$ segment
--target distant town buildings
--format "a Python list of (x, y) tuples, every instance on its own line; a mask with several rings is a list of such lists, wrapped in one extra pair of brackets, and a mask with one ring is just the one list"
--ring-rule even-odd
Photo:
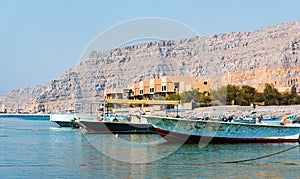
[(137, 83), (129, 84), (127, 88), (122, 88), (106, 89), (105, 94), (106, 99), (146, 99), (151, 100), (155, 98), (165, 97), (171, 94), (179, 94), (183, 92), (196, 89), (200, 92), (206, 92), (211, 93), (210, 84), (208, 81), (197, 81), (195, 76), (189, 77), (191, 76), (165, 76), (160, 78), (154, 78), (149, 80), (145, 80)]

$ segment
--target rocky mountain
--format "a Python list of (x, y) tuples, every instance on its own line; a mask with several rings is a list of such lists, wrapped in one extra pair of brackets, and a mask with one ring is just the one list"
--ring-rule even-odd
[(228, 83), (240, 85), (246, 84), (262, 90), (265, 83), (273, 83), (277, 88), (291, 87), (293, 86), (300, 90), (299, 82), (300, 80), (300, 20), (292, 23), (282, 24), (251, 32), (234, 32), (227, 34), (220, 34), (203, 37), (197, 37), (179, 40), (158, 41), (129, 46), (99, 52), (95, 51), (90, 52), (89, 56), (77, 66), (68, 70), (59, 79), (49, 82), (43, 86), (26, 88), (12, 91), (0, 98), (0, 103), (4, 103), (8, 108), (14, 109), (18, 106), (24, 109), (31, 109), (37, 104), (45, 104), (46, 110), (59, 111), (72, 108), (75, 102), (84, 100), (87, 101), (96, 101), (103, 97), (103, 92), (105, 87), (126, 87), (129, 83), (138, 82), (147, 79), (168, 75), (195, 75), (200, 80), (206, 79), (210, 81), (213, 89)]

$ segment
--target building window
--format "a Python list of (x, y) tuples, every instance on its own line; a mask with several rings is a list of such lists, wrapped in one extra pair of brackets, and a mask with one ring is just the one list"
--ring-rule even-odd
[(154, 88), (150, 88), (150, 91), (151, 93), (154, 92)]
[(208, 84), (207, 81), (204, 81), (204, 85), (207, 85)]
[(162, 91), (166, 91), (166, 86), (162, 86)]
[(143, 94), (143, 90), (140, 90), (140, 94)]

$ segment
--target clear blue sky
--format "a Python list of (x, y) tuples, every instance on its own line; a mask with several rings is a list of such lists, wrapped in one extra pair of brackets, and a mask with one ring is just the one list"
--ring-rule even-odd
[(50, 0), (46, 1), (38, 0), (4, 0), (0, 2), (0, 40), (0, 96), (11, 90), (34, 85), (39, 85), (44, 84), (61, 76), (67, 69), (76, 65), (81, 54), (92, 39), (98, 34), (108, 28), (118, 23), (132, 19), (144, 17), (159, 17), (172, 19), (190, 26), (203, 36), (220, 33), (226, 33), (234, 31), (251, 31), (278, 24), (300, 20), (300, 1), (294, 0), (276, 0), (272, 1), (264, 0), (221, 0), (217, 1), (211, 0), (202, 1), (192, 0), (162, 0), (158, 1), (152, 0), (133, 0), (129, 1), (115, 0), (106, 0), (108, 1), (94, 0), (81, 1), (73, 0)]

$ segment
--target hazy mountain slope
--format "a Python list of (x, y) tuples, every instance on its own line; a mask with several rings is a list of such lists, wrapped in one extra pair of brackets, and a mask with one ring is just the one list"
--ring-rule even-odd
[[(0, 104), (1, 102), (12, 108), (16, 108), (17, 104), (24, 108), (29, 108), (33, 101), (46, 104), (49, 110), (62, 110), (70, 107), (74, 101), (87, 100), (98, 100), (103, 97), (103, 84), (107, 87), (125, 87), (130, 83), (137, 82), (146, 79), (167, 75), (195, 75), (199, 80), (206, 79), (211, 82), (213, 88), (226, 83), (243, 84), (247, 84), (255, 87), (261, 91), (265, 83), (273, 83), (277, 87), (285, 87), (295, 85), (299, 90), (300, 72), (300, 52), (299, 48), (300, 44), (300, 21), (295, 22), (274, 26), (252, 32), (233, 32), (229, 34), (221, 34), (204, 37), (197, 37), (175, 41), (158, 41), (99, 52), (91, 52), (87, 58), (77, 66), (66, 71), (66, 73), (57, 80), (52, 81), (43, 86), (23, 89), (13, 91), (0, 98)], [(16, 96), (23, 96), (17, 99)]]

